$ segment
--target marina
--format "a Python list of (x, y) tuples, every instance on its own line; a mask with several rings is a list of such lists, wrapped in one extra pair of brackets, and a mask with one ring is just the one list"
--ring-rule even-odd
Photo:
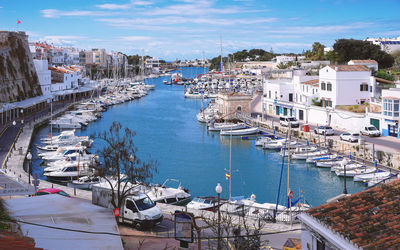
[[(152, 183), (162, 183), (168, 178), (179, 179), (184, 187), (188, 189), (192, 197), (203, 196), (215, 196), (215, 183), (221, 183), (223, 190), (221, 198), (229, 198), (229, 187), (225, 175), (229, 165), (229, 146), (232, 139), (232, 196), (240, 196), (249, 197), (255, 193), (257, 202), (262, 203), (267, 202), (275, 204), (276, 200), (282, 159), (279, 151), (271, 150), (264, 150), (255, 146), (256, 140), (244, 140), (239, 136), (222, 136), (217, 132), (207, 131), (207, 123), (199, 123), (196, 116), (202, 107), (202, 100), (184, 98), (184, 86), (169, 85), (163, 84), (164, 80), (169, 80), (169, 76), (147, 79), (146, 84), (155, 84), (155, 90), (145, 97), (128, 101), (112, 106), (102, 113), (102, 118), (88, 124), (85, 128), (75, 131), (76, 136), (87, 136), (92, 134), (96, 131), (103, 131), (109, 128), (113, 121), (118, 121), (125, 126), (136, 132), (134, 141), (141, 159), (155, 159), (159, 162), (158, 173), (154, 175)], [(292, 161), (290, 172), (290, 187), (296, 198), (302, 196), (310, 205), (315, 206), (322, 204), (331, 197), (343, 193), (343, 178), (338, 178), (336, 174), (326, 169), (317, 168), (312, 164), (308, 164), (303, 161)], [(37, 149), (33, 146), (33, 173), (39, 174), (40, 178), (45, 179), (40, 158), (36, 155)], [(40, 144), (40, 138), (47, 138), (50, 131), (50, 126), (44, 126), (39, 129), (35, 135), (32, 145)], [(193, 78), (203, 72), (204, 68), (182, 68), (181, 72), (185, 78)], [(347, 188), (350, 194), (363, 190), (366, 186), (361, 182), (355, 182), (347, 180)], [(282, 191), (280, 205), (286, 205), (286, 191)], [(99, 149), (99, 145), (94, 142), (89, 152), (94, 153)], [(288, 190), (284, 183), (281, 190)]]

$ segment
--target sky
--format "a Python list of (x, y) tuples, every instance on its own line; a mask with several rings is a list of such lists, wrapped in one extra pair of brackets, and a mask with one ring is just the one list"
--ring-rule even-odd
[[(211, 58), (219, 55), (221, 40), (223, 55), (245, 49), (260, 48), (268, 51), (272, 50), (277, 53), (300, 53), (304, 50), (311, 49), (312, 44), (317, 41), (329, 47), (333, 45), (336, 39), (345, 38), (364, 39), (368, 37), (400, 37), (400, 0), (306, 0), (302, 1), (286, 0), (171, 0), (167, 1), (157, 0), (55, 0), (17, 0), (0, 0), (0, 30), (25, 31), (29, 36), (29, 41), (46, 41), (58, 46), (71, 46), (83, 49), (98, 48), (122, 52), (128, 55), (145, 54), (168, 60), (202, 58)], [(17, 26), (17, 19), (22, 22)]]

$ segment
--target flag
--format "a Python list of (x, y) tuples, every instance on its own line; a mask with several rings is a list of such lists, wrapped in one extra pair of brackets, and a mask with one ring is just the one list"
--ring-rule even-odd
[(226, 176), (226, 180), (230, 180), (228, 179), (232, 176), (230, 174), (226, 173), (225, 176)]
[(18, 18), (17, 20), (17, 24), (20, 24), (21, 22)]

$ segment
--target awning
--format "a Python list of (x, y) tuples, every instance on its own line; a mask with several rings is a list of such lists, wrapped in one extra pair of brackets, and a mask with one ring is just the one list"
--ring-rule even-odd
[(48, 95), (46, 96), (38, 96), (24, 100), (19, 102), (13, 103), (14, 104), (19, 108), (26, 108), (31, 107), (39, 103), (44, 102), (52, 98)]

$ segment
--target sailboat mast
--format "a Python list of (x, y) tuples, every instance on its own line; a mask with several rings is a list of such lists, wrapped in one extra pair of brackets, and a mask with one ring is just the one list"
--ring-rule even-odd
[(292, 225), (291, 208), (291, 202), (292, 196), (291, 198), (290, 180), (290, 169), (291, 151), (291, 122), (289, 122), (289, 134), (288, 139), (289, 141), (288, 146), (289, 144), (288, 153), (288, 162), (287, 179), (287, 191), (289, 206), (289, 210), (290, 222)]
[(221, 58), (220, 63), (220, 72), (222, 72), (223, 68), (222, 70), (223, 66), (222, 51), (222, 36), (220, 36), (220, 58), (221, 56), (220, 60)]
[[(50, 107), (51, 115), (50, 121), (52, 121), (52, 103), (53, 97), (51, 97), (51, 102), (49, 103), (51, 103)], [(53, 127), (51, 123), (50, 130), (50, 140), (51, 138), (50, 142), (51, 140), (51, 146), (52, 144), (52, 127)]]
[(232, 171), (231, 164), (232, 160), (231, 162), (232, 150), (232, 127), (231, 125), (230, 141), (230, 152), (229, 157), (230, 155), (229, 160), (229, 177), (230, 175), (229, 180), (229, 201), (231, 201), (231, 183)]

